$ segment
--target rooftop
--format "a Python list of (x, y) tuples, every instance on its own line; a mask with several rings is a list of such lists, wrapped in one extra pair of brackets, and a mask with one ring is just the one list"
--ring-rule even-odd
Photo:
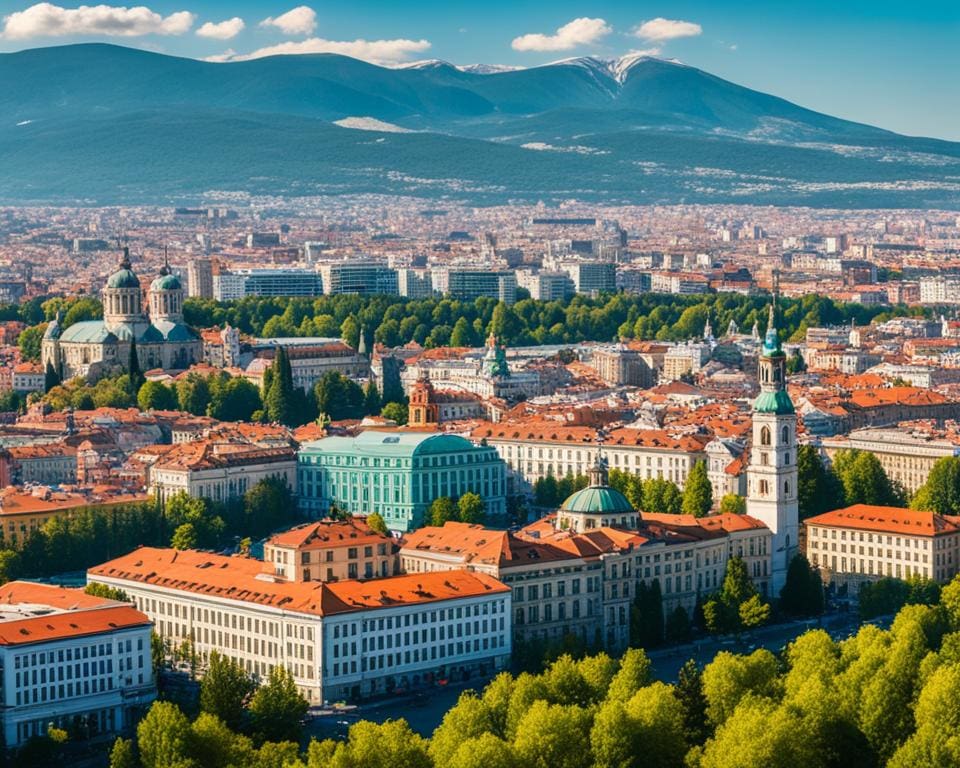
[(849, 507), (828, 512), (808, 519), (804, 521), (807, 526), (818, 526), (854, 529), (882, 533), (919, 536), (933, 536), (950, 534), (960, 532), (960, 517), (942, 515), (932, 512), (914, 510), (896, 507), (857, 504)]

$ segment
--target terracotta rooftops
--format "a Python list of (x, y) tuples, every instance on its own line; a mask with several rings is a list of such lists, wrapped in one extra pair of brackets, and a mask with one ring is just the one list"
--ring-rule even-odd
[(828, 512), (808, 519), (804, 521), (807, 526), (817, 526), (847, 528), (882, 533), (919, 536), (933, 536), (950, 534), (960, 532), (960, 518), (929, 512), (893, 507), (858, 504), (849, 507)]
[(352, 518), (348, 520), (323, 520), (300, 525), (275, 535), (265, 543), (274, 547), (295, 548), (301, 550), (312, 550), (332, 548), (344, 546), (358, 546), (387, 543), (393, 543), (392, 538), (371, 529), (362, 518)]
[(246, 603), (255, 603), (276, 609), (319, 616), (327, 616), (364, 610), (425, 603), (508, 592), (508, 587), (489, 576), (461, 571), (413, 574), (366, 581), (312, 582), (290, 582), (274, 581), (262, 574), (263, 563), (255, 559), (222, 556), (204, 552), (142, 547), (127, 555), (90, 569), (88, 573), (92, 580), (109, 578)]
[(0, 645), (20, 645), (72, 638), (149, 625), (149, 618), (130, 605), (85, 594), (82, 590), (63, 588), (25, 582), (11, 582), (0, 588)]
[(11, 487), (0, 491), (0, 516), (6, 516), (26, 514), (49, 513), (75, 508), (133, 503), (147, 501), (148, 495), (141, 493), (129, 493), (117, 491), (108, 491), (101, 486), (99, 490), (85, 489), (81, 492), (55, 491), (43, 486), (30, 493)]

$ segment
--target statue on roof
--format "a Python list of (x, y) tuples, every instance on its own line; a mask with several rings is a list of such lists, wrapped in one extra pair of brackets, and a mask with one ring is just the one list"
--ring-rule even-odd
[(495, 334), (491, 333), (487, 341), (487, 349), (484, 356), (482, 368), (484, 375), (490, 378), (509, 377), (510, 373), (509, 367), (507, 363), (505, 347), (499, 343)]

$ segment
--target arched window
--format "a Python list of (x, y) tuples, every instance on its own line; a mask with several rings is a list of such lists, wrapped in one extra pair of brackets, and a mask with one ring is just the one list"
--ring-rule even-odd
[(763, 425), (760, 435), (760, 439), (761, 445), (767, 446), (771, 444), (771, 433), (769, 427)]
[(784, 485), (784, 492), (785, 494), (789, 494), (789, 482), (785, 480)]
[(782, 428), (782, 442), (785, 444), (789, 443), (790, 439), (790, 433), (789, 426), (785, 425)]

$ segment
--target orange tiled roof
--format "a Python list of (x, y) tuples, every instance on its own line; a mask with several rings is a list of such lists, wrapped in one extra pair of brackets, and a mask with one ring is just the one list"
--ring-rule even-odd
[(298, 549), (313, 550), (347, 546), (361, 546), (370, 544), (393, 543), (391, 537), (379, 533), (370, 528), (361, 518), (352, 518), (346, 521), (336, 520), (323, 520), (298, 526), (272, 536), (266, 543), (278, 547), (293, 547)]
[(149, 625), (150, 621), (144, 614), (129, 605), (85, 611), (74, 611), (5, 622), (0, 622), (0, 645), (18, 645), (50, 641), (111, 632), (121, 629)]
[(228, 557), (202, 552), (142, 547), (129, 554), (90, 569), (87, 573), (93, 577), (108, 577), (238, 601), (268, 605), (290, 611), (323, 616), (402, 605), (417, 604), (506, 592), (510, 588), (487, 575), (461, 571), (410, 574), (366, 581), (310, 582), (281, 582), (264, 578), (262, 561), (240, 557)]
[(114, 490), (108, 490), (104, 487), (97, 489), (88, 489), (83, 492), (53, 491), (42, 489), (40, 494), (23, 492), (13, 486), (0, 491), (0, 517), (5, 517), (24, 514), (50, 513), (89, 506), (107, 506), (146, 501), (150, 497), (141, 493), (130, 493)]
[(933, 536), (950, 534), (960, 532), (960, 518), (941, 515), (933, 512), (919, 511), (895, 507), (859, 504), (832, 511), (807, 519), (804, 524), (817, 526), (847, 528), (874, 532), (918, 536)]

